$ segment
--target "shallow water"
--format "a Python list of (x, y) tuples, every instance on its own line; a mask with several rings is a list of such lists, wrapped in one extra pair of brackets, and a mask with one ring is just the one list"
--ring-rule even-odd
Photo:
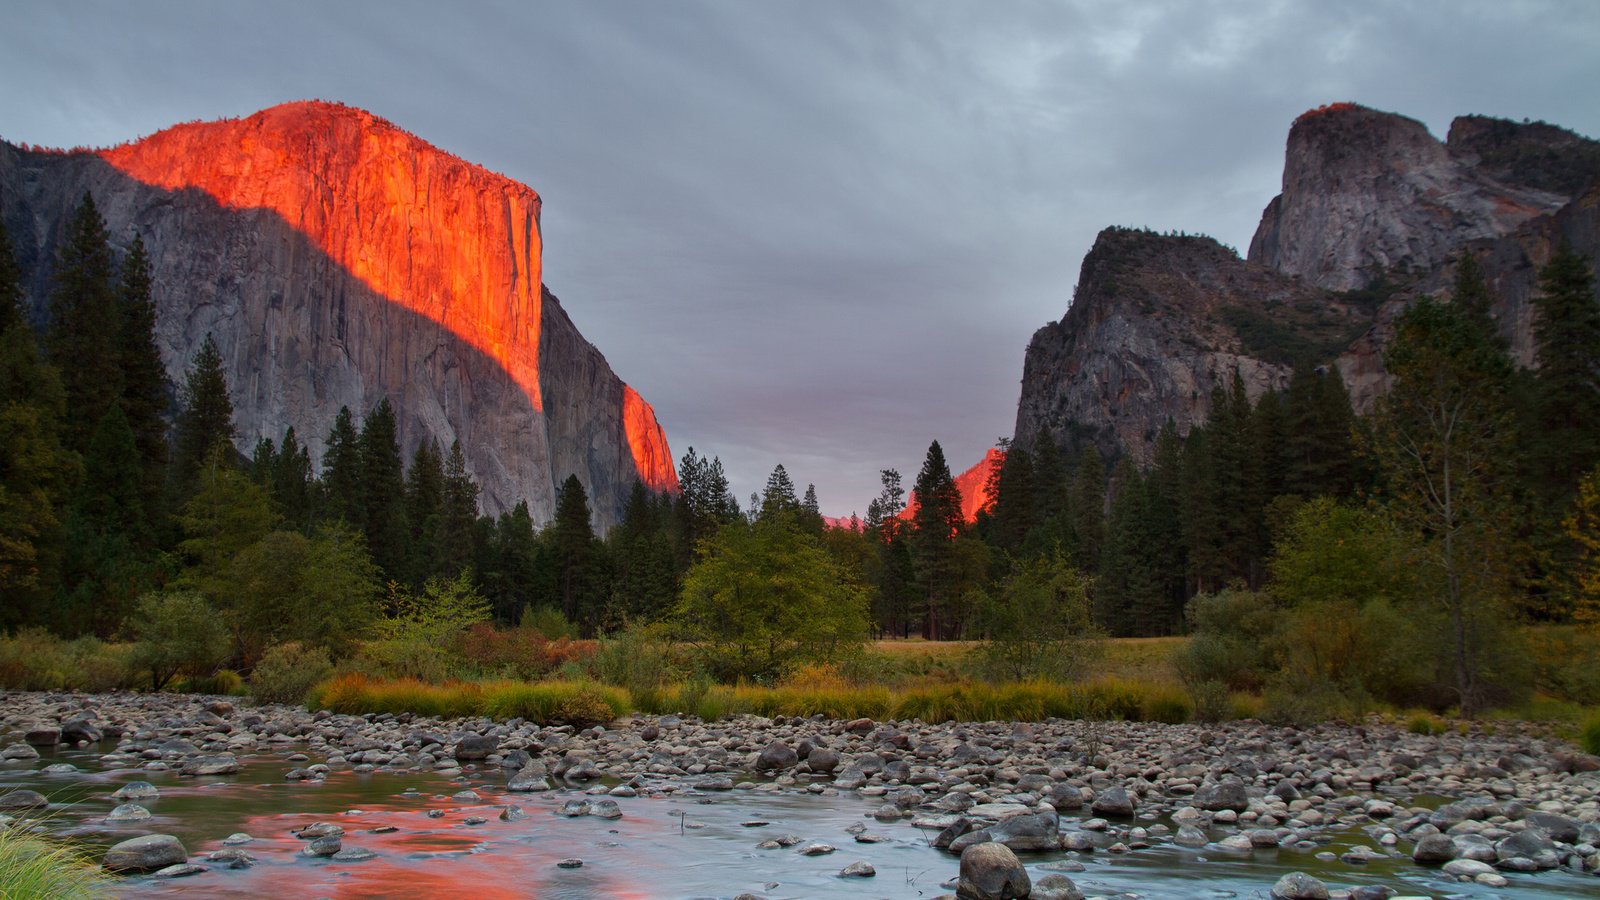
[[(623, 819), (561, 818), (553, 810), (582, 791), (513, 794), (504, 791), (505, 773), (497, 767), (469, 769), (458, 780), (418, 774), (334, 772), (323, 782), (285, 782), (282, 774), (295, 765), (276, 755), (241, 756), (244, 769), (235, 777), (181, 778), (173, 772), (101, 768), (97, 751), (61, 749), (34, 761), (0, 763), (0, 788), (29, 787), (51, 796), (50, 827), (99, 848), (142, 833), (178, 835), (193, 858), (222, 847), (221, 838), (244, 831), (256, 839), (243, 847), (257, 862), (245, 871), (218, 867), (185, 879), (126, 878), (117, 889), (125, 897), (307, 898), (468, 897), (480, 898), (729, 897), (748, 891), (775, 898), (830, 897), (928, 898), (947, 891), (940, 884), (957, 875), (957, 858), (927, 846), (933, 835), (902, 820), (883, 824), (869, 817), (883, 800), (842, 792), (827, 797), (797, 787), (618, 799)], [(1600, 898), (1600, 878), (1570, 873), (1511, 874), (1507, 889), (1455, 884), (1402, 858), (1359, 865), (1318, 861), (1315, 852), (1373, 843), (1356, 831), (1336, 833), (1334, 842), (1313, 852), (1281, 849), (1240, 854), (1213, 847), (1191, 850), (1167, 844), (1122, 854), (1061, 852), (1022, 855), (1035, 879), (1060, 866), (1084, 868), (1066, 873), (1089, 895), (1134, 895), (1151, 900), (1263, 897), (1285, 871), (1304, 870), (1338, 888), (1384, 883), (1403, 893), (1441, 898)], [(343, 846), (372, 850), (377, 858), (357, 863), (305, 858), (291, 830), (322, 820), (344, 827)], [(162, 792), (158, 799), (142, 802), (155, 818), (118, 827), (104, 824), (116, 787), (133, 780), (149, 780)], [(878, 870), (873, 879), (839, 878), (840, 868), (863, 859)], [(798, 835), (803, 843), (788, 849), (757, 850), (757, 842), (784, 834)], [(860, 822), (884, 841), (859, 844), (845, 828)], [(817, 857), (801, 856), (799, 848), (816, 840), (831, 844), (837, 852)], [(71, 762), (82, 771), (52, 777), (38, 771), (52, 762)], [(496, 818), (505, 803), (520, 806), (529, 817), (510, 823)], [(469, 788), (481, 795), (478, 801), (455, 801), (450, 795)], [(575, 856), (583, 867), (563, 870), (555, 863)], [(1080, 818), (1066, 814), (1062, 831), (1074, 830)], [(468, 816), (483, 816), (488, 822), (467, 826)], [(381, 825), (398, 829), (391, 834), (370, 833)], [(427, 818), (427, 810), (444, 810), (443, 818)]]

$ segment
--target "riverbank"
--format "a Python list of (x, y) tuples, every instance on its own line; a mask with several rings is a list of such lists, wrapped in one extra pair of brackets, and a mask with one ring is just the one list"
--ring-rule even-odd
[(1539, 726), (1500, 722), (1427, 736), (1379, 722), (1286, 729), (1245, 721), (1207, 725), (1065, 720), (928, 724), (921, 721), (739, 716), (710, 723), (673, 716), (637, 716), (586, 729), (482, 718), (437, 719), (401, 714), (345, 715), (277, 705), (247, 706), (234, 698), (163, 694), (0, 694), (0, 753), (7, 771), (25, 770), (37, 745), (84, 741), (107, 768), (225, 778), (246, 759), (280, 759), (286, 780), (313, 782), (343, 773), (417, 773), (475, 782), (489, 804), (508, 807), (531, 797), (600, 790), (617, 797), (716, 797), (730, 791), (864, 798), (876, 828), (914, 826), (929, 840), (955, 851), (988, 837), (1025, 853), (1135, 855), (1179, 848), (1206, 857), (1334, 853), (1324, 874), (1391, 861), (1431, 878), (1491, 886), (1506, 878), (1539, 880), (1550, 869), (1593, 873), (1600, 864), (1600, 763)]

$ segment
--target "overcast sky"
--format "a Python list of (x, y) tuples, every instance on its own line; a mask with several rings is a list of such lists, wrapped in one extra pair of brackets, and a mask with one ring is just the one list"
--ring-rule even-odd
[(799, 485), (815, 482), (826, 513), (863, 512), (884, 466), (914, 477), (930, 440), (939, 439), (958, 473), (1013, 427), (1024, 350), (1033, 331), (1066, 311), (1082, 257), (1100, 228), (1114, 224), (1207, 233), (1243, 251), (1278, 182), (1289, 123), (1303, 110), (1342, 99), (1412, 115), (1442, 137), (1455, 114), (1541, 119), (1600, 136), (1600, 1), (994, 2), (767, 0), (528, 3), (351, 2), (117, 2), (8, 3), (0, 43), (0, 137), (57, 146), (113, 144), (181, 121), (243, 115), (282, 101), (322, 97), (368, 108), (450, 152), (526, 183), (543, 195), (544, 277), (584, 334), (654, 406), (674, 448), (721, 456), (742, 499), (781, 461)]

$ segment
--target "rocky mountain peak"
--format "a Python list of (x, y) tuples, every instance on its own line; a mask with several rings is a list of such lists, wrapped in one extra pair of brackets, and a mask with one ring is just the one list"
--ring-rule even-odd
[(332, 102), (285, 103), (239, 119), (183, 124), (108, 150), (64, 153), (0, 146), (0, 208), (30, 270), (30, 295), (42, 305), (62, 224), (85, 191), (93, 194), (115, 242), (141, 235), (150, 253), (157, 291), (157, 337), (170, 375), (177, 381), (207, 333), (215, 334), (233, 390), (240, 448), (294, 425), (316, 459), (340, 405), (362, 416), (386, 396), (396, 409), (404, 453), (428, 439), (463, 443), (487, 513), (498, 513), (525, 499), (537, 521), (553, 516), (556, 487), (571, 473), (585, 483), (600, 528), (617, 521), (634, 480), (668, 491), (676, 488), (669, 447), (648, 403), (618, 378), (542, 284), (541, 198), (533, 189), (449, 154), (370, 112)]
[(1336, 291), (1363, 288), (1392, 270), (1425, 271), (1443, 265), (1464, 242), (1505, 236), (1537, 216), (1553, 213), (1565, 203), (1564, 196), (1537, 189), (1504, 184), (1462, 160), (1414, 119), (1340, 102), (1299, 116), (1289, 131), (1281, 194), (1269, 203), (1249, 249), (1249, 260)]

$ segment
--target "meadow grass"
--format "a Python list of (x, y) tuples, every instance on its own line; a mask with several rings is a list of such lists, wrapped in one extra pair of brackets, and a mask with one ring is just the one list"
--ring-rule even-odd
[(72, 846), (50, 838), (27, 833), (16, 827), (0, 827), (0, 898), (51, 898), (55, 900), (86, 900), (108, 896), (109, 879), (100, 868)]

